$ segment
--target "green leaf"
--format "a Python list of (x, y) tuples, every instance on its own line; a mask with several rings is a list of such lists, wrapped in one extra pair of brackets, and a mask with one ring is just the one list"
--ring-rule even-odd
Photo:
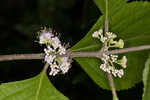
[(68, 98), (64, 96), (58, 91), (56, 89), (50, 82), (47, 76), (46, 77), (46, 73), (43, 71), (42, 73), (37, 76), (33, 78), (21, 81), (15, 82), (5, 83), (0, 85), (0, 100), (68, 100)]
[[(114, 0), (108, 0), (108, 8), (109, 12), (108, 10), (108, 15), (110, 18), (118, 12), (122, 7), (123, 6), (125, 5), (128, 0), (116, 0), (118, 1)], [(106, 4), (106, 0), (94, 0), (94, 1), (103, 14), (104, 14), (105, 16), (106, 10), (105, 4), (106, 6), (105, 2)]]
[(150, 55), (146, 62), (144, 71), (143, 72), (143, 78), (144, 88), (143, 99), (141, 100), (150, 100)]
[[(148, 2), (131, 2), (133, 3), (129, 3), (122, 5), (122, 6), (113, 16), (109, 16), (112, 18), (109, 21), (109, 31), (116, 33), (118, 37), (123, 39), (125, 43), (125, 48), (136, 46), (145, 45), (150, 44), (150, 24), (149, 26), (150, 20), (150, 3)], [(117, 90), (127, 89), (133, 87), (134, 85), (142, 80), (142, 73), (144, 66), (148, 53), (147, 51), (143, 51), (139, 52), (126, 53), (123, 55), (126, 55), (128, 60), (127, 65), (127, 69), (126, 67), (124, 75), (125, 74), (121, 79), (119, 78), (113, 78)], [(105, 89), (110, 89), (109, 84), (106, 73), (101, 70), (100, 70), (99, 66), (101, 62), (98, 59), (94, 58), (75, 58), (84, 70), (95, 82), (97, 84), (101, 87)], [(94, 26), (92, 28), (84, 38), (73, 47), (72, 46), (72, 51), (75, 52), (92, 51), (96, 51), (100, 49), (101, 45), (99, 41), (93, 38), (92, 37), (92, 33), (97, 30), (101, 28), (105, 29), (104, 28), (104, 16), (101, 16)]]

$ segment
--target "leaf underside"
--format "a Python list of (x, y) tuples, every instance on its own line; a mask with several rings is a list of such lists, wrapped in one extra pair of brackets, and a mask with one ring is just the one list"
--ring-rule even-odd
[(5, 83), (0, 85), (0, 100), (68, 100), (68, 98), (64, 96), (58, 91), (56, 89), (50, 82), (47, 77), (45, 72), (43, 72), (37, 76), (33, 78), (21, 81), (15, 82)]
[(150, 55), (148, 59), (147, 59), (143, 73), (143, 78), (144, 88), (143, 92), (144, 91), (143, 95), (143, 99), (141, 100), (150, 100)]
[[(114, 5), (110, 5), (109, 8), (111, 8), (115, 7), (115, 9), (110, 9), (109, 13), (109, 31), (116, 33), (118, 37), (123, 39), (125, 43), (125, 48), (136, 46), (145, 45), (150, 44), (150, 24), (149, 26), (150, 20), (150, 3), (145, 1), (145, 2), (139, 1), (141, 2), (136, 2), (126, 3), (126, 0), (119, 0), (115, 2), (117, 0), (108, 0)], [(126, 67), (124, 75), (121, 79), (119, 78), (115, 78), (113, 77), (115, 84), (116, 90), (118, 90), (127, 89), (133, 87), (134, 85), (142, 80), (142, 74), (144, 66), (148, 53), (148, 51), (142, 51), (138, 52), (126, 53), (122, 55), (126, 55), (128, 60), (127, 65), (127, 69)], [(73, 52), (96, 51), (100, 49), (101, 48), (101, 44), (98, 40), (91, 37), (92, 33), (97, 30), (101, 28), (105, 29), (104, 28), (104, 20), (105, 14), (104, 7), (99, 4), (102, 3), (106, 3), (102, 0), (95, 0), (95, 1), (100, 9), (104, 9), (102, 11), (104, 15), (101, 16), (96, 23), (84, 38), (75, 45), (72, 49)], [(75, 58), (84, 70), (94, 81), (97, 84), (101, 87), (105, 89), (110, 89), (106, 73), (99, 69), (101, 61), (95, 58)], [(120, 2), (120, 6), (119, 3), (117, 3)]]

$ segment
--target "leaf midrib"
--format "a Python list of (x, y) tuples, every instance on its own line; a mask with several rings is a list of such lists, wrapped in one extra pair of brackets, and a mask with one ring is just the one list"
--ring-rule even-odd
[(37, 90), (35, 97), (35, 100), (36, 100), (40, 99), (38, 98), (40, 93), (41, 88), (43, 81), (42, 81), (44, 77), (45, 71), (44, 69), (41, 73), (41, 74), (38, 87)]

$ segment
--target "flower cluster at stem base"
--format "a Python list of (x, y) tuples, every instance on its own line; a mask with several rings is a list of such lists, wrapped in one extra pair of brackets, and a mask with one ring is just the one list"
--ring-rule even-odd
[[(126, 56), (124, 56), (120, 59), (118, 61), (118, 55), (106, 54), (105, 55), (105, 51), (107, 51), (111, 48), (123, 48), (124, 46), (124, 41), (121, 39), (117, 41), (116, 39), (117, 35), (111, 32), (107, 32), (104, 34), (102, 29), (101, 29), (97, 31), (95, 31), (92, 35), (92, 37), (97, 38), (103, 43), (103, 48), (102, 48), (104, 52), (101, 57), (101, 61), (102, 59), (103, 64), (100, 65), (100, 69), (101, 69), (106, 72), (111, 74), (115, 77), (119, 77), (120, 78), (124, 75), (124, 71), (123, 68), (126, 68), (127, 60)], [(114, 64), (116, 64), (120, 66), (122, 67), (118, 69), (117, 69)]]
[(69, 69), (71, 64), (70, 65), (70, 61), (69, 57), (59, 57), (56, 55), (62, 55), (66, 54), (66, 50), (65, 46), (62, 45), (58, 37), (51, 33), (53, 32), (51, 30), (47, 30), (45, 29), (40, 31), (39, 42), (41, 44), (45, 44), (46, 46), (46, 48), (44, 48), (45, 56), (45, 63), (46, 61), (49, 65), (51, 69), (50, 73), (48, 74), (54, 76), (59, 73), (60, 73), (64, 74), (68, 72)]

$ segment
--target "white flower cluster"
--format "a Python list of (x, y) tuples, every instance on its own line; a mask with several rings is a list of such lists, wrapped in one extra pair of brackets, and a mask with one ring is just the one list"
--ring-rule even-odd
[(45, 44), (46, 46), (45, 50), (44, 48), (45, 56), (45, 60), (49, 65), (51, 69), (50, 73), (48, 74), (54, 76), (59, 73), (61, 73), (65, 74), (67, 71), (68, 73), (68, 71), (70, 67), (70, 59), (67, 57), (57, 57), (57, 55), (61, 55), (66, 54), (66, 48), (63, 46), (62, 46), (60, 41), (58, 37), (53, 35), (52, 33), (53, 32), (49, 30), (48, 32), (45, 28), (44, 30), (43, 30), (40, 32), (39, 41), (40, 44)]
[(124, 68), (126, 68), (127, 59), (126, 56), (123, 56), (122, 59), (118, 60), (118, 56), (116, 55), (109, 55), (103, 54), (102, 57), (103, 64), (100, 65), (100, 69), (101, 69), (106, 72), (108, 73), (112, 73), (116, 78), (118, 76), (120, 79), (124, 74), (124, 73), (123, 69), (116, 69), (113, 63), (119, 64), (120, 65)]
[[(106, 72), (109, 73), (111, 73), (114, 77), (118, 77), (121, 78), (124, 74), (124, 70), (120, 68), (121, 69), (117, 69), (114, 65), (114, 63), (115, 63), (122, 66), (122, 68), (126, 68), (127, 60), (126, 56), (123, 56), (119, 61), (118, 59), (118, 55), (114, 55), (110, 54), (110, 55), (103, 53), (101, 59), (103, 62), (104, 63), (100, 65), (100, 69), (101, 69)], [(121, 38), (119, 41), (114, 40), (117, 36), (117, 35), (111, 32), (106, 32), (105, 36), (103, 33), (103, 30), (101, 29), (97, 31), (92, 34), (92, 35), (94, 38), (98, 38), (106, 47), (102, 48), (105, 50), (103, 51), (107, 51), (108, 49), (112, 47), (119, 48), (123, 48), (124, 46), (124, 42)]]

